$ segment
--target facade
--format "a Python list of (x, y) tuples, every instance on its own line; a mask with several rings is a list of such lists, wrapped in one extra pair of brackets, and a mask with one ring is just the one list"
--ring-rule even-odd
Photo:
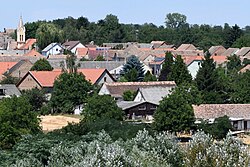
[(47, 47), (42, 50), (42, 55), (47, 56), (51, 55), (55, 55), (62, 54), (64, 49), (59, 43), (51, 43), (51, 44), (47, 46)]
[(24, 45), (26, 40), (25, 39), (25, 34), (26, 30), (23, 23), (22, 17), (21, 15), (17, 29), (17, 47), (18, 49), (21, 48), (22, 45)]
[(77, 48), (85, 48), (85, 46), (84, 45), (79, 42), (81, 41), (68, 41), (62, 44), (62, 46), (67, 50), (71, 51), (72, 53), (76, 53)]
[(7, 98), (8, 98), (15, 95), (16, 96), (20, 96), (21, 94), (20, 92), (14, 84), (3, 84), (1, 85), (0, 86), (0, 99)]

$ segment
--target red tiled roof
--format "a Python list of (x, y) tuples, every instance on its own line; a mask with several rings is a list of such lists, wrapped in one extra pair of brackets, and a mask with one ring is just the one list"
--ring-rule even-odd
[(11, 68), (16, 64), (19, 62), (0, 62), (0, 74), (4, 74), (7, 70)]
[(90, 49), (86, 48), (77, 48), (76, 50), (77, 56), (84, 56), (88, 54), (88, 50)]
[(245, 72), (248, 70), (250, 70), (250, 64), (248, 64), (248, 65), (241, 69), (240, 72), (244, 73)]
[[(62, 70), (60, 69), (56, 69), (52, 71), (31, 71), (29, 72), (37, 81), (42, 87), (53, 87), (54, 82), (57, 78), (62, 72)], [(97, 81), (105, 71), (105, 69), (78, 69), (78, 72), (81, 72), (86, 78), (84, 79), (88, 80), (93, 84), (95, 84)]]
[(43, 57), (40, 53), (33, 49), (32, 50), (22, 56), (30, 56), (39, 57)]
[(33, 44), (36, 43), (37, 40), (35, 39), (28, 39), (24, 45), (19, 48), (21, 50), (27, 50), (31, 47), (32, 47)]

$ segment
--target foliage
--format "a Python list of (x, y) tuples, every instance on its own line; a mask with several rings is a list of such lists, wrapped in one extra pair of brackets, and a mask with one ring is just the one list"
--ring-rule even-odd
[(128, 82), (130, 82), (143, 81), (144, 77), (144, 73), (145, 73), (143, 66), (143, 65), (136, 56), (132, 55), (133, 56), (129, 57), (127, 62), (124, 66), (121, 72), (121, 73)]
[(122, 96), (124, 101), (133, 101), (136, 95), (136, 92), (135, 91), (127, 90), (128, 91), (124, 91)]
[(167, 29), (168, 28), (174, 28), (172, 29), (178, 28), (184, 25), (186, 22), (187, 17), (185, 15), (177, 13), (170, 13), (168, 14), (167, 15), (165, 21)]
[(173, 55), (169, 52), (167, 52), (166, 51), (165, 58), (161, 72), (159, 78), (160, 81), (164, 81), (168, 80), (168, 78), (172, 70), (172, 66), (174, 61), (173, 59)]
[(98, 58), (95, 59), (95, 61), (105, 61), (104, 57), (100, 55), (96, 57)]
[(2, 80), (1, 79), (1, 84), (17, 84), (19, 80), (18, 78), (14, 77), (10, 76), (12, 75), (7, 74), (7, 76), (6, 74)]
[(42, 90), (37, 89), (39, 88), (34, 88), (30, 90), (26, 90), (22, 92), (22, 96), (26, 97), (31, 105), (32, 106), (32, 110), (35, 111), (40, 111), (40, 110), (44, 104), (45, 103), (48, 101), (44, 91)]
[(11, 98), (7, 98), (3, 99), (0, 103), (0, 125), (1, 123), (0, 130), (0, 148), (10, 148), (20, 139), (22, 135), (38, 132), (40, 128), (39, 127), (39, 121), (36, 116), (36, 115), (32, 110), (32, 106), (30, 105), (28, 100), (24, 97), (18, 97), (14, 96)]
[(156, 76), (150, 73), (150, 71), (146, 71), (148, 72), (146, 73), (143, 81), (146, 82), (153, 81), (157, 81), (157, 80)]
[(191, 89), (185, 86), (184, 87), (176, 88), (170, 95), (166, 97), (161, 101), (160, 102), (159, 106), (154, 114), (154, 120), (153, 127), (158, 131), (164, 131), (168, 130), (174, 132), (178, 132), (186, 130), (189, 130), (193, 128), (194, 121), (194, 119), (195, 121), (193, 108), (191, 103), (197, 100), (192, 97), (193, 93), (194, 92), (189, 90)]
[(234, 54), (234, 55), (228, 57), (227, 60), (228, 60), (227, 65), (227, 69), (229, 72), (233, 70), (237, 70), (237, 71), (242, 67), (241, 63), (242, 65), (240, 57)]
[(94, 95), (94, 96), (89, 98), (86, 105), (84, 109), (84, 114), (83, 112), (84, 117), (84, 121), (95, 121), (98, 119), (110, 119), (123, 120), (123, 116), (124, 114), (121, 109), (117, 106), (116, 102), (111, 96), (107, 95)]
[(52, 71), (53, 69), (53, 68), (48, 61), (49, 60), (47, 60), (43, 58), (41, 59), (40, 59), (34, 63), (34, 64), (30, 70), (33, 71)]
[(171, 68), (171, 71), (168, 77), (168, 80), (175, 81), (176, 84), (179, 85), (183, 83), (191, 83), (192, 81), (192, 77), (188, 70), (186, 65), (180, 55), (178, 55)]
[(85, 103), (88, 96), (88, 95), (92, 89), (92, 86), (90, 82), (86, 80), (84, 75), (81, 73), (72, 73), (64, 72), (55, 80), (54, 85), (53, 91), (51, 97), (50, 104), (53, 110), (53, 112), (58, 113), (72, 113), (74, 108), (78, 105), (84, 104), (84, 101)]

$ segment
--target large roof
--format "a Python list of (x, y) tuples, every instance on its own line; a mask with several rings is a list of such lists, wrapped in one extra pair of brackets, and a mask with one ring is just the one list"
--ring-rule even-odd
[(80, 66), (79, 68), (83, 68), (84, 69), (88, 68), (91, 69), (89, 68), (96, 69), (100, 69), (104, 68), (108, 70), (109, 71), (114, 69), (122, 65), (124, 65), (124, 62), (118, 61), (119, 62), (113, 61), (81, 61), (79, 62)]
[[(17, 87), (13, 84), (1, 84), (0, 87), (0, 89), (4, 89), (5, 90), (4, 94), (5, 93), (5, 97), (8, 96), (14, 96), (12, 95), (20, 96), (21, 94)], [(1, 100), (4, 96), (0, 96), (0, 98)]]
[(58, 45), (62, 48), (64, 48), (58, 43), (52, 43), (50, 44), (41, 51), (43, 52), (47, 52), (48, 51), (55, 46)]
[(220, 46), (213, 46), (209, 48), (209, 52), (212, 56), (214, 55), (217, 56), (215, 55), (220, 55), (226, 51), (226, 50), (223, 46), (219, 45)]
[(68, 50), (72, 50), (74, 47), (80, 43), (80, 41), (68, 41), (62, 44), (62, 46), (63, 46)]
[(181, 44), (177, 49), (178, 51), (189, 50), (197, 50), (197, 48), (192, 44)]
[(239, 49), (240, 48), (228, 48), (225, 52), (220, 55), (225, 56), (231, 56), (236, 53)]
[[(140, 88), (157, 87), (172, 87), (176, 86), (175, 82), (173, 81), (157, 81), (153, 82), (122, 82), (108, 83), (104, 83), (103, 87), (106, 87), (109, 92), (110, 95), (116, 97), (122, 97), (124, 91), (130, 90), (132, 91), (136, 91)], [(100, 94), (104, 93), (100, 91), (99, 94)]]
[(16, 63), (17, 65), (17, 62), (0, 62), (0, 74), (4, 74), (7, 70), (11, 69)]
[(199, 119), (212, 119), (225, 116), (226, 114), (228, 117), (235, 118), (250, 119), (250, 104), (204, 104), (197, 106), (198, 105), (193, 105), (194, 113), (196, 118)]
[(25, 43), (25, 44), (18, 49), (23, 50), (27, 50), (33, 47), (31, 46), (37, 42), (37, 40), (32, 38), (30, 39), (28, 39)]

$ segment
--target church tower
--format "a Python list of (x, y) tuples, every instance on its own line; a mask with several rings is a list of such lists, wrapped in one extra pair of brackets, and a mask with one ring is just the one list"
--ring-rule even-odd
[(25, 45), (25, 32), (26, 30), (23, 24), (22, 16), (20, 16), (20, 18), (17, 30), (17, 46), (18, 50), (24, 43)]

